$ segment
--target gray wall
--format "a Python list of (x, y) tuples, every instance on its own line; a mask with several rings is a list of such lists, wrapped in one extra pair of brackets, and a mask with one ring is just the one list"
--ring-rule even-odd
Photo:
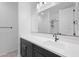
[(18, 40), (18, 3), (13, 2), (15, 3), (11, 2), (10, 3), (8, 2), (0, 2), (0, 27), (4, 26), (2, 27), (6, 26), (5, 27), (9, 26), (8, 27), (12, 26), (14, 28), (12, 29), (8, 29), (10, 28), (4, 29), (0, 28), (0, 55), (1, 55), (10, 51), (14, 50), (18, 48), (18, 44), (17, 46), (18, 42), (17, 44)]

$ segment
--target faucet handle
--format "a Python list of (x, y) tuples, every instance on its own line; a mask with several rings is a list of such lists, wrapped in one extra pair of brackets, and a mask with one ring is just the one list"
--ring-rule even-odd
[(54, 33), (53, 36), (54, 38), (56, 35), (56, 33)]

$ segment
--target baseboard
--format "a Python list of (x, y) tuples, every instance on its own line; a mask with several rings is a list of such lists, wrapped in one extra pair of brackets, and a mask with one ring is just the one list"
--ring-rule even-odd
[(6, 55), (8, 53), (18, 50), (17, 48), (15, 49), (14, 49), (1, 53), (0, 52), (0, 56)]

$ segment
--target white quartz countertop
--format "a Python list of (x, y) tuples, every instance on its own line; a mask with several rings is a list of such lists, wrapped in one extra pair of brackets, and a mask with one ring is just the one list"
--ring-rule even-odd
[[(59, 55), (65, 57), (63, 56), (70, 57), (79, 57), (79, 44), (78, 40), (74, 40), (74, 41), (78, 41), (74, 43), (72, 39), (71, 41), (66, 41), (70, 39), (68, 38), (64, 39), (66, 38), (58, 38), (60, 39), (56, 42), (55, 43), (54, 39), (51, 34), (32, 34), (26, 35), (28, 34), (24, 35), (20, 35), (20, 37), (24, 38), (24, 39), (29, 41), (47, 50)], [(79, 39), (79, 38), (78, 37), (78, 39)]]

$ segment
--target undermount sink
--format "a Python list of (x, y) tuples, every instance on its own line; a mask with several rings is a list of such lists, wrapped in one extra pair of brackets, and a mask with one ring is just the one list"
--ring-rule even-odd
[[(55, 38), (54, 37), (50, 38), (40, 37), (37, 36), (33, 39), (36, 39), (35, 41), (37, 41), (44, 44), (44, 45), (56, 48), (61, 49), (65, 48), (65, 45), (63, 41), (60, 40), (62, 39), (60, 39), (55, 42)], [(39, 40), (37, 40), (38, 39), (39, 37)]]
[(49, 46), (50, 46), (61, 49), (65, 48), (65, 44), (61, 41), (59, 41), (55, 42), (54, 40), (48, 40), (43, 43)]

